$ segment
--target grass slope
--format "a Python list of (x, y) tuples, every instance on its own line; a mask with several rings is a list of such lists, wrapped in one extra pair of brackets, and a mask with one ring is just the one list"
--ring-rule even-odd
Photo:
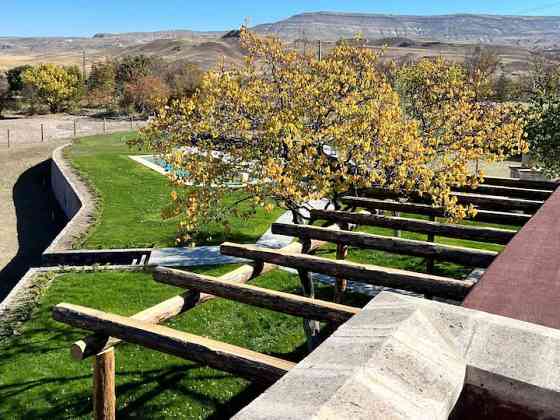
[[(99, 213), (97, 223), (83, 240), (75, 245), (79, 248), (102, 248), (163, 247), (174, 246), (177, 226), (177, 220), (161, 220), (161, 209), (169, 203), (172, 188), (165, 177), (132, 160), (127, 156), (138, 153), (127, 146), (126, 141), (134, 137), (135, 133), (117, 133), (112, 135), (87, 137), (77, 140), (66, 155), (83, 178), (94, 188), (99, 198)], [(203, 233), (209, 238), (203, 244), (218, 244), (226, 240), (247, 243), (254, 243), (283, 211), (277, 208), (270, 214), (260, 210), (248, 220), (232, 217), (230, 221), (232, 229), (230, 234), (224, 235), (222, 225), (204, 225)]]

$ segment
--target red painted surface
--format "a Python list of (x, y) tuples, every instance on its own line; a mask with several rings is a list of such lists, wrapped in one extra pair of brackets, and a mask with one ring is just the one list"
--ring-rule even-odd
[(560, 329), (560, 188), (558, 188), (531, 219), (511, 241), (490, 266), (477, 286), (472, 290), (462, 304), (466, 307), (554, 328)]

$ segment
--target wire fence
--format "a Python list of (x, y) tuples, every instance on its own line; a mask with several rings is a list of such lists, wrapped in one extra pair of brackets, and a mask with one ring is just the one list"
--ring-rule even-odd
[(144, 127), (148, 122), (144, 120), (137, 120), (133, 118), (123, 119), (105, 119), (86, 117), (77, 118), (68, 116), (61, 117), (35, 118), (24, 118), (0, 120), (0, 148), (13, 148), (19, 146), (33, 144), (37, 144), (60, 139), (67, 139), (85, 136), (111, 133), (134, 130)]

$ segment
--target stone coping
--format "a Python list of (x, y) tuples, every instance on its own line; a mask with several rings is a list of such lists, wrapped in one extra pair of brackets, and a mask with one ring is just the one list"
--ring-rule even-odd
[[(358, 314), (344, 324), (320, 346), (276, 383), (234, 417), (239, 420), (256, 419), (431, 419), (488, 419), (493, 418), (530, 419), (560, 418), (560, 331), (542, 326), (443, 303), (383, 291)], [(465, 406), (463, 402), (476, 392), (475, 404)]]

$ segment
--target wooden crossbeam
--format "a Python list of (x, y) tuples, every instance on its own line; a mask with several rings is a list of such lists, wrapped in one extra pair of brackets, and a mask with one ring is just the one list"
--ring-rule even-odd
[(187, 288), (247, 304), (313, 320), (332, 322), (340, 324), (346, 321), (354, 315), (360, 312), (360, 309), (347, 306), (267, 289), (245, 284), (234, 283), (203, 275), (161, 267), (157, 267), (153, 274), (156, 281), (180, 287)]
[[(341, 223), (352, 224), (360, 226), (371, 226), (409, 231), (453, 238), (501, 244), (507, 244), (515, 235), (517, 231), (513, 230), (479, 226), (464, 225), (445, 223), (420, 219), (413, 219), (401, 217), (388, 216), (373, 214), (328, 210), (314, 209), (310, 211), (313, 219), (320, 220), (325, 220), (336, 223)], [(420, 205), (420, 209), (430, 212), (431, 206)], [(397, 202), (389, 202), (390, 204), (395, 203), (402, 204)], [(385, 200), (380, 203), (387, 203)]]
[(339, 231), (334, 231), (316, 226), (275, 223), (272, 226), (272, 233), (297, 237), (301, 239), (315, 239), (362, 248), (375, 249), (398, 254), (402, 254), (453, 262), (467, 266), (484, 268), (489, 266), (497, 256), (497, 252), (445, 245), (423, 241), (390, 237), (359, 232)]
[(111, 336), (155, 350), (237, 375), (250, 380), (254, 380), (268, 384), (273, 383), (279, 379), (293, 367), (294, 363), (239, 347), (158, 325), (81, 306), (63, 303), (53, 307), (53, 318), (74, 327), (84, 329)]
[(316, 220), (325, 220), (336, 223), (354, 224), (360, 226), (371, 226), (408, 231), (412, 232), (430, 234), (454, 238), (501, 244), (506, 244), (514, 237), (517, 232), (512, 230), (501, 229), (486, 227), (442, 223), (434, 221), (387, 216), (341, 211), (314, 209), (311, 212), (311, 217)]
[(525, 180), (513, 178), (495, 177), (485, 177), (484, 183), (499, 186), (519, 188), (536, 189), (555, 191), (559, 184), (560, 183), (552, 181)]
[(535, 213), (544, 203), (544, 201), (538, 200), (531, 200), (516, 198), (491, 196), (487, 196), (476, 193), (464, 193), (456, 192), (451, 194), (456, 197), (459, 204), (467, 205), (471, 204), (479, 208), (484, 209), (504, 211), (522, 211), (531, 214)]
[[(508, 211), (523, 211), (527, 213), (534, 213), (541, 207), (544, 202), (539, 200), (530, 200), (515, 198), (492, 196), (488, 196), (471, 193), (453, 192), (452, 195), (457, 198), (459, 204), (466, 205), (471, 204), (481, 209), (489, 210)], [(382, 199), (398, 199), (402, 197), (400, 193), (383, 188), (375, 187), (364, 189), (360, 192), (364, 197)], [(412, 199), (417, 202), (425, 204), (431, 204), (428, 197), (422, 197), (413, 194)]]
[[(193, 308), (197, 305), (201, 304), (215, 297), (214, 295), (202, 294), (192, 291), (188, 291), (181, 295), (173, 297), (133, 315), (132, 318), (156, 324), (172, 318)], [(80, 361), (95, 355), (106, 351), (121, 343), (120, 338), (112, 337), (97, 333), (93, 333), (74, 343), (71, 348), (71, 355), (75, 360)], [(242, 283), (246, 282), (257, 276), (273, 270), (277, 267), (272, 264), (254, 265), (246, 264), (220, 277), (220, 279), (230, 281)], [(302, 251), (302, 243), (293, 243), (283, 248), (288, 251), (298, 253)], [(309, 245), (309, 250), (314, 250), (324, 244), (322, 241), (312, 241)], [(335, 224), (332, 228), (336, 229), (338, 228)]]
[(465, 187), (459, 187), (453, 188), (454, 191), (497, 196), (501, 196), (531, 200), (538, 200), (543, 201), (548, 199), (553, 192), (549, 190), (533, 189), (501, 186), (497, 185), (481, 184), (477, 188)]
[(463, 299), (474, 284), (469, 281), (464, 281), (443, 277), (371, 265), (362, 264), (346, 261), (336, 260), (310, 255), (294, 254), (279, 250), (260, 248), (250, 245), (242, 245), (224, 242), (221, 246), (221, 254), (234, 256), (276, 264), (282, 266), (339, 277), (360, 281), (369, 284), (411, 291), (422, 294), (427, 294), (455, 299)]
[[(426, 204), (392, 201), (361, 197), (355, 197), (345, 196), (340, 199), (343, 203), (372, 210), (386, 210), (440, 217), (446, 217), (444, 209)], [(511, 225), (523, 225), (530, 219), (532, 215), (503, 212), (483, 210), (478, 210), (476, 216), (468, 219), (482, 222)]]

